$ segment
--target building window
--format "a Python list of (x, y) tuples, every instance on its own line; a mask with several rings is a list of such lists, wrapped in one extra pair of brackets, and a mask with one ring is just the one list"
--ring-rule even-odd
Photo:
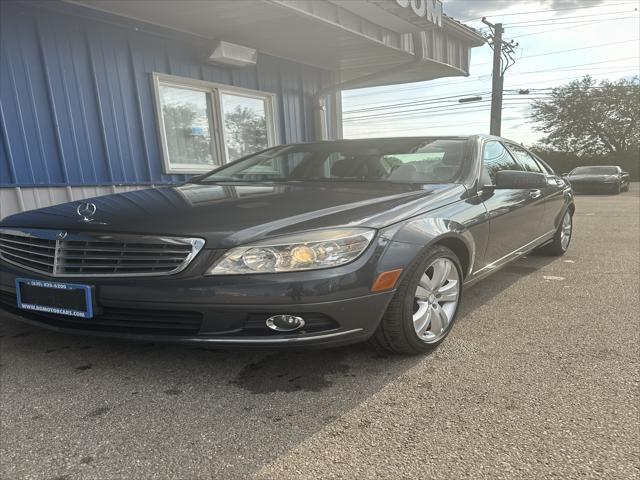
[(251, 96), (221, 91), (221, 104), (224, 122), (224, 135), (227, 157), (227, 161), (235, 160), (246, 155), (266, 148), (270, 145), (269, 140), (269, 122), (267, 113), (268, 109), (268, 99), (262, 96)]
[(197, 80), (153, 73), (159, 131), (162, 147), (165, 172), (170, 174), (177, 173), (185, 174), (206, 172), (217, 166), (274, 145), (276, 141), (275, 106), (275, 95), (267, 93), (216, 84)]

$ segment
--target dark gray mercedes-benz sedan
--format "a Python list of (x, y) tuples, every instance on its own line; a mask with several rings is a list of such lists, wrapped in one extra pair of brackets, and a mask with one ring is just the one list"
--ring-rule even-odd
[(566, 251), (571, 240), (574, 203), (571, 187), (544, 162), (519, 145), (495, 136), (396, 138), (336, 141), (278, 146), (241, 159), (175, 187), (163, 187), (105, 196), (36, 210), (8, 217), (0, 223), (0, 308), (21, 320), (59, 331), (137, 339), (220, 345), (265, 346), (331, 346), (370, 339), (379, 346), (400, 353), (422, 353), (439, 344), (452, 329), (465, 287), (536, 248), (558, 256)]

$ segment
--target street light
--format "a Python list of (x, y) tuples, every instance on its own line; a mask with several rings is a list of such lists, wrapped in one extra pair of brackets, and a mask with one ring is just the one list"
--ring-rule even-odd
[(481, 101), (483, 98), (480, 96), (476, 96), (472, 97), (469, 97), (458, 99), (458, 102), (461, 103), (468, 103), (472, 102)]

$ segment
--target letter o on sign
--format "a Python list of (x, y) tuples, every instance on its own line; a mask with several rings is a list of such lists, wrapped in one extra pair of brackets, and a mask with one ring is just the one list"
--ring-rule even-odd
[(401, 7), (405, 8), (409, 6), (410, 2), (410, 0), (396, 0), (396, 3)]
[(426, 0), (411, 0), (411, 7), (415, 14), (420, 17), (425, 17), (425, 16), (427, 12)]

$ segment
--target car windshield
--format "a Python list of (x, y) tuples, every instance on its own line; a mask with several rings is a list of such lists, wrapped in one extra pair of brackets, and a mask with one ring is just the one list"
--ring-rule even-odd
[(618, 173), (617, 168), (612, 166), (591, 166), (589, 167), (578, 167), (571, 171), (571, 175), (582, 174), (587, 174), (610, 175), (614, 175)]
[(387, 182), (410, 183), (451, 183), (459, 177), (465, 157), (466, 139), (425, 138), (419, 139), (391, 139), (362, 141), (358, 140), (289, 145), (277, 147), (252, 155), (193, 179), (194, 183), (243, 182), (304, 182), (309, 181), (332, 182)]

